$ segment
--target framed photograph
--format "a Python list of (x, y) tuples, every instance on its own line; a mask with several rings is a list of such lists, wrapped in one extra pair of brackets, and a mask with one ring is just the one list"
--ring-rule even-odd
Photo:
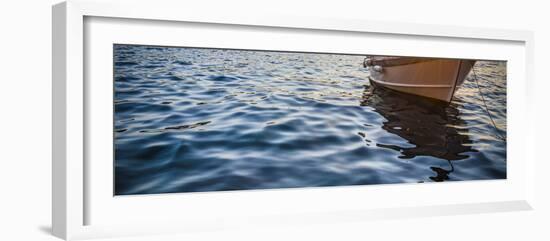
[(532, 67), (532, 32), (488, 29), (334, 19), (315, 19), (286, 16), (212, 16), (200, 9), (190, 9), (175, 1), (141, 3), (80, 1), (74, 0), (53, 6), (53, 234), (64, 239), (77, 239), (146, 234), (191, 232), (227, 228), (411, 217), (523, 210), (532, 210), (534, 170), (532, 115), (529, 110)]

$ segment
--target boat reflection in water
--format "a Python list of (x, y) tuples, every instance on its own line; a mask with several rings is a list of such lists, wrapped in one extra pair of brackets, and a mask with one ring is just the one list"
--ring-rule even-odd
[(444, 168), (430, 165), (430, 169), (434, 172), (434, 176), (429, 177), (432, 181), (441, 182), (449, 179), (449, 174), (454, 171), (453, 161), (463, 160), (469, 157), (467, 152), (478, 152), (471, 147), (472, 142), (466, 134), (467, 130), (458, 128), (465, 126), (465, 121), (461, 119), (456, 104), (452, 103), (445, 105), (428, 99), (396, 92), (391, 90), (372, 86), (366, 86), (361, 101), (361, 106), (369, 106), (386, 119), (381, 128), (404, 139), (410, 143), (406, 147), (376, 143), (378, 147), (390, 149), (400, 152), (400, 159), (410, 159), (420, 156), (426, 156), (433, 157), (447, 161), (440, 166), (447, 166)]

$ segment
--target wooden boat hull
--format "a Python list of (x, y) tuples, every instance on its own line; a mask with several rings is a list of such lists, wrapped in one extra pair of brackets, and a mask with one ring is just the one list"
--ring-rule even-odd
[(456, 90), (464, 81), (466, 77), (475, 63), (475, 60), (445, 59), (413, 58), (415, 57), (394, 57), (387, 59), (378, 59), (373, 61), (371, 65), (370, 78), (376, 85), (385, 87), (400, 92), (429, 98), (446, 102), (450, 102)]

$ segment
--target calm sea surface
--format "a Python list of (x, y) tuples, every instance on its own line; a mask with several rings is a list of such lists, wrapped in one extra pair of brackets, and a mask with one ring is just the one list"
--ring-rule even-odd
[(368, 82), (369, 71), (362, 67), (363, 56), (158, 47), (114, 45), (115, 164), (115, 195), (136, 194), (350, 185), (494, 179), (506, 179), (506, 143), (498, 137), (506, 135), (506, 62), (478, 61), (475, 66), (475, 72), (491, 113), (500, 132), (495, 130), (485, 110), (472, 73), (456, 94), (450, 106), (439, 106), (432, 103), (378, 89), (372, 91)]

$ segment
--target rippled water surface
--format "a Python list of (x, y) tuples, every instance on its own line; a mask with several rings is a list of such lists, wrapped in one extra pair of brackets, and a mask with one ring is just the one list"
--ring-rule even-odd
[(114, 45), (115, 164), (115, 195), (136, 194), (350, 185), (494, 179), (506, 178), (506, 143), (498, 137), (506, 135), (506, 62), (478, 61), (474, 69), (491, 114), (499, 131), (495, 130), (485, 110), (472, 73), (455, 95), (453, 102), (448, 106), (437, 105), (431, 102), (378, 89), (370, 89), (368, 81), (369, 71), (362, 67), (363, 56), (228, 50)]

